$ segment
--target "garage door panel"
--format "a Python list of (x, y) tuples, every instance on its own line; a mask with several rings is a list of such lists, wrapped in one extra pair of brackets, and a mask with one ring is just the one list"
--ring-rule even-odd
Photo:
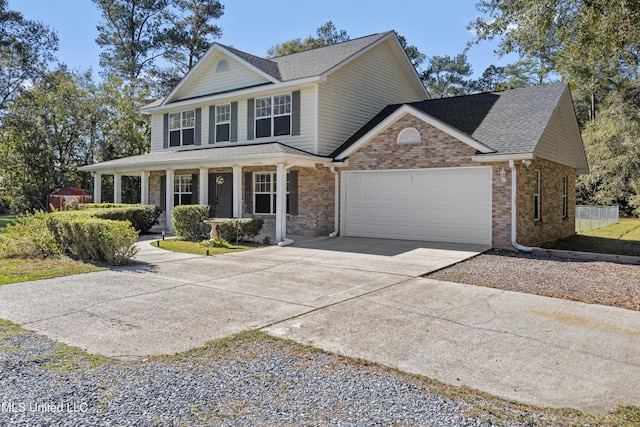
[(491, 244), (491, 167), (486, 167), (427, 169), (392, 171), (350, 171), (343, 174), (344, 185), (343, 202), (344, 211), (343, 234), (348, 236), (389, 238), (466, 243)]

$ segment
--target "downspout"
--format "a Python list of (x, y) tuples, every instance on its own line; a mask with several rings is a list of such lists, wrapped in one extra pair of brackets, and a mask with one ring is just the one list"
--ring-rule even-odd
[(334, 231), (328, 235), (329, 237), (334, 238), (339, 234), (339, 174), (333, 165), (330, 168), (331, 173), (334, 174)]
[(534, 248), (532, 247), (524, 246), (517, 243), (517, 226), (516, 222), (517, 218), (516, 203), (517, 177), (515, 163), (514, 165), (514, 160), (509, 160), (509, 165), (512, 174), (511, 179), (512, 188), (511, 189), (511, 243), (517, 250), (525, 252), (532, 252)]

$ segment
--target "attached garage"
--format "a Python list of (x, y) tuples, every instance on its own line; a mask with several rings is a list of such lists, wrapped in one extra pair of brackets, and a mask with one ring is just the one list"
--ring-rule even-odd
[(491, 177), (492, 167), (463, 167), (399, 170), (343, 171), (342, 176), (342, 234), (346, 236), (417, 240), (441, 242), (481, 244), (491, 245), (492, 196)]

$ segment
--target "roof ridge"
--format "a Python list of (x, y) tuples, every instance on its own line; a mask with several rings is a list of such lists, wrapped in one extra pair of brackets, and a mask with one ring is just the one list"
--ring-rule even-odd
[(360, 41), (363, 39), (371, 37), (380, 36), (375, 39), (377, 40), (385, 36), (390, 33), (394, 32), (394, 29), (386, 32), (380, 33), (375, 33), (368, 35), (355, 38), (335, 43), (303, 50), (303, 51), (291, 53), (289, 54), (277, 56), (268, 59), (273, 60), (292, 56), (307, 52), (334, 47), (348, 43), (353, 42)]

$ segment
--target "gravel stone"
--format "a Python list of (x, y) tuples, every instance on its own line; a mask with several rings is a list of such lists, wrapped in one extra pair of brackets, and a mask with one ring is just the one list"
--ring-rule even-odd
[[(474, 408), (471, 403), (453, 400), (433, 392), (419, 379), (396, 371), (321, 352), (303, 350), (294, 345), (261, 340), (238, 346), (223, 353), (195, 356), (172, 360), (154, 359), (150, 361), (105, 363), (96, 367), (62, 371), (45, 368), (46, 363), (58, 361), (55, 342), (37, 334), (24, 331), (13, 337), (0, 340), (0, 401), (2, 405), (1, 424), (13, 426), (193, 426), (316, 425), (339, 426), (406, 425), (451, 426), (496, 426), (490, 416), (469, 415)], [(529, 425), (511, 421), (499, 425)]]
[(537, 256), (531, 254), (500, 250), (492, 250), (478, 256), (426, 276), (439, 280), (475, 285), (565, 299), (613, 306), (627, 309), (640, 310), (640, 266), (598, 261), (593, 261)]

